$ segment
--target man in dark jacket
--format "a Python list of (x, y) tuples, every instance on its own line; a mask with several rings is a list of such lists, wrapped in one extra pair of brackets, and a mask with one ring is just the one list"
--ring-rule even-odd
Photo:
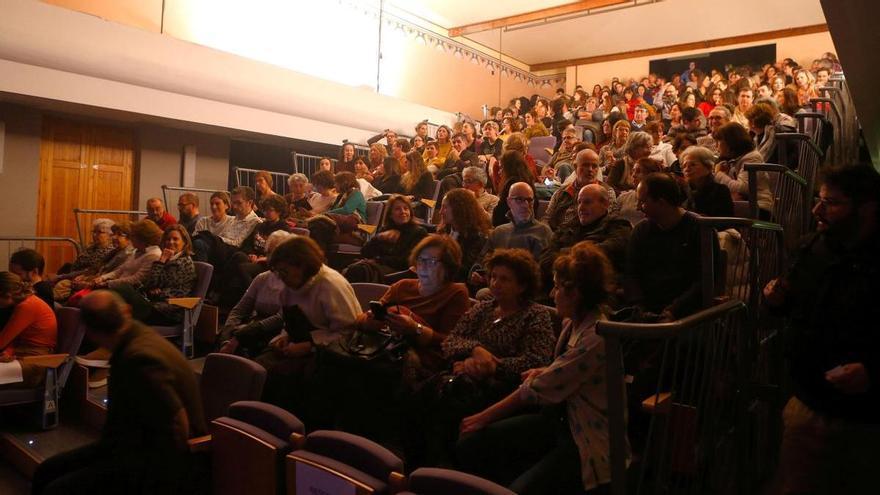
[(112, 350), (111, 373), (108, 384), (108, 405), (106, 422), (100, 439), (95, 443), (52, 457), (39, 466), (34, 476), (33, 493), (183, 493), (192, 490), (192, 466), (187, 440), (207, 433), (198, 386), (192, 369), (177, 349), (152, 329), (131, 318), (130, 309), (118, 295), (108, 291), (96, 291), (84, 298), (80, 306), (82, 319), (88, 330), (89, 337), (99, 345)]
[(763, 291), (767, 304), (790, 317), (792, 332), (788, 349), (795, 392), (783, 411), (784, 431), (781, 463), (786, 493), (872, 493), (876, 491), (875, 471), (877, 462), (876, 447), (880, 439), (880, 334), (877, 330), (880, 313), (877, 297), (880, 292), (880, 229), (877, 224), (880, 211), (880, 174), (868, 166), (857, 166), (828, 171), (820, 188), (818, 205), (812, 210), (819, 230), (803, 242), (788, 273), (768, 284)]

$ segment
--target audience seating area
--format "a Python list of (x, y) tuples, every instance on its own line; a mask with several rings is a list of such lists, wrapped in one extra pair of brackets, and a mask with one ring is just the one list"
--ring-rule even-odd
[[(631, 372), (633, 352), (657, 352), (658, 364), (625, 390), (610, 385), (607, 390), (609, 456), (612, 472), (610, 491), (614, 493), (716, 493), (732, 491), (755, 493), (774, 475), (782, 429), (777, 421), (790, 391), (785, 379), (784, 320), (766, 314), (760, 290), (785, 269), (788, 254), (802, 236), (814, 230), (812, 214), (820, 171), (827, 166), (853, 164), (858, 158), (859, 127), (844, 75), (836, 71), (795, 114), (798, 132), (776, 133), (778, 163), (747, 163), (748, 194), (734, 199), (734, 217), (699, 217), (702, 276), (701, 310), (666, 322), (600, 321), (597, 332), (605, 341), (608, 384), (622, 382)], [(191, 451), (210, 458), (212, 491), (216, 494), (397, 493), (429, 495), (450, 493), (500, 495), (514, 492), (487, 479), (443, 467), (421, 467), (408, 473), (398, 444), (383, 444), (349, 432), (311, 428), (290, 411), (262, 401), (268, 370), (250, 358), (213, 352), (206, 357), (200, 383), (206, 418), (210, 423), (210, 437), (192, 439)], [(0, 406), (40, 402), (43, 429), (57, 427), (62, 393), (85, 333), (77, 308), (56, 308), (59, 332), (56, 361), (47, 368), (45, 384), (37, 389), (0, 391)], [(194, 335), (218, 276), (227, 277), (230, 269), (195, 260), (196, 282), (189, 296), (168, 301), (184, 309), (184, 321), (173, 325), (152, 325), (162, 335), (177, 342), (188, 359), (215, 349), (213, 341), (200, 346)], [(123, 214), (138, 221), (147, 211), (74, 210), (80, 240), (3, 236), (8, 256), (18, 247), (50, 242), (67, 242), (79, 253), (85, 244), (81, 215)], [(410, 270), (384, 275), (386, 283), (351, 283), (362, 312), (370, 311), (370, 302), (380, 300), (394, 281), (415, 276)], [(389, 213), (386, 199), (366, 200), (366, 216), (358, 227), (365, 242), (375, 237)], [(361, 244), (333, 243), (327, 251), (328, 264), (341, 271), (361, 257)], [(431, 233), (441, 224), (442, 180), (433, 180), (433, 197), (423, 199), (428, 214), (416, 221)], [(560, 135), (530, 138), (526, 151), (541, 168), (551, 162)], [(184, 194), (194, 194), (206, 213), (215, 190), (162, 185), (164, 205), (172, 205)], [(296, 171), (311, 179), (319, 172), (321, 157), (295, 153)], [(773, 205), (768, 218), (759, 208), (759, 174), (768, 174)], [(258, 189), (259, 169), (235, 168), (234, 184)], [(270, 172), (277, 195), (292, 194), (288, 173)], [(535, 201), (534, 218), (543, 220), (551, 201)], [(650, 106), (651, 118), (665, 124), (652, 98), (636, 104)], [(355, 154), (370, 166), (369, 147), (358, 145)], [(608, 89), (610, 97), (627, 103), (615, 83)], [(757, 71), (744, 79), (753, 87), (764, 75)], [(308, 236), (309, 229), (299, 222), (291, 231)], [(605, 116), (627, 120), (626, 110), (620, 111)], [(586, 135), (593, 138), (599, 122), (592, 122)], [(596, 140), (585, 147), (600, 148), (608, 139)], [(639, 83), (619, 84), (631, 92)], [(221, 322), (231, 308), (220, 307)], [(628, 449), (636, 454), (627, 468)], [(664, 91), (659, 82), (647, 91)], [(571, 107), (586, 102), (569, 100)]]

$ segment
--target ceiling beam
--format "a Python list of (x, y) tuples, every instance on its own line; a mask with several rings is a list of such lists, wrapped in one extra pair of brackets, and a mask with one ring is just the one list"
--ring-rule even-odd
[(532, 22), (593, 9), (630, 2), (632, 0), (585, 0), (516, 15), (457, 27), (449, 28), (449, 37), (462, 36), (479, 32)]
[(633, 58), (669, 54), (676, 52), (714, 48), (724, 46), (770, 40), (829, 31), (827, 23), (784, 29), (701, 41), (669, 45), (660, 47), (615, 53), (582, 58), (563, 60), (530, 65), (530, 71), (533, 72), (563, 68), (571, 66), (584, 65)]

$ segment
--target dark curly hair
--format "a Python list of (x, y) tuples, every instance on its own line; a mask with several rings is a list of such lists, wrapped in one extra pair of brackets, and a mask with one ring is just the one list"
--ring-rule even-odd
[(516, 278), (518, 283), (525, 288), (521, 296), (520, 302), (524, 303), (531, 299), (537, 292), (540, 287), (540, 269), (534, 258), (529, 251), (519, 248), (511, 249), (496, 249), (485, 261), (486, 271), (491, 275), (492, 270), (496, 267), (505, 267), (511, 270)]
[(444, 219), (438, 228), (438, 232), (449, 234), (454, 229), (462, 234), (469, 235), (476, 232), (483, 233), (488, 233), (491, 227), (488, 217), (482, 207), (480, 206), (475, 197), (469, 190), (459, 188), (449, 191), (444, 197), (443, 202), (443, 206), (452, 209), (453, 225), (446, 224)]

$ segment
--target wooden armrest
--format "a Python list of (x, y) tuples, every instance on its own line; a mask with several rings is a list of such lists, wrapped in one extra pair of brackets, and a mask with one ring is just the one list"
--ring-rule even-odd
[(20, 358), (20, 362), (50, 368), (58, 368), (64, 363), (69, 356), (68, 354), (51, 354), (49, 355), (26, 356)]
[(389, 475), (389, 486), (391, 489), (391, 493), (396, 493), (404, 491), (408, 488), (407, 483), (408, 485), (406, 476), (401, 473), (395, 472), (391, 472)]
[(368, 224), (357, 224), (358, 229), (359, 229), (369, 234), (373, 234), (377, 230), (377, 226), (372, 225)]
[(290, 442), (294, 450), (298, 450), (303, 448), (305, 444), (306, 440), (305, 435), (298, 433), (294, 432), (290, 434)]
[(169, 298), (167, 301), (169, 304), (187, 309), (193, 309), (201, 300), (201, 298), (195, 297), (188, 297), (186, 298)]
[(643, 400), (641, 405), (642, 410), (650, 414), (667, 414), (671, 410), (672, 400), (671, 394), (667, 392), (663, 392), (661, 393), (655, 394)]
[(212, 435), (205, 435), (203, 436), (197, 437), (189, 439), (188, 442), (189, 452), (194, 453), (209, 452), (211, 448)]
[(420, 202), (430, 208), (435, 208), (437, 202), (434, 200), (430, 199), (426, 199), (422, 198), (424, 199), (420, 199)]

